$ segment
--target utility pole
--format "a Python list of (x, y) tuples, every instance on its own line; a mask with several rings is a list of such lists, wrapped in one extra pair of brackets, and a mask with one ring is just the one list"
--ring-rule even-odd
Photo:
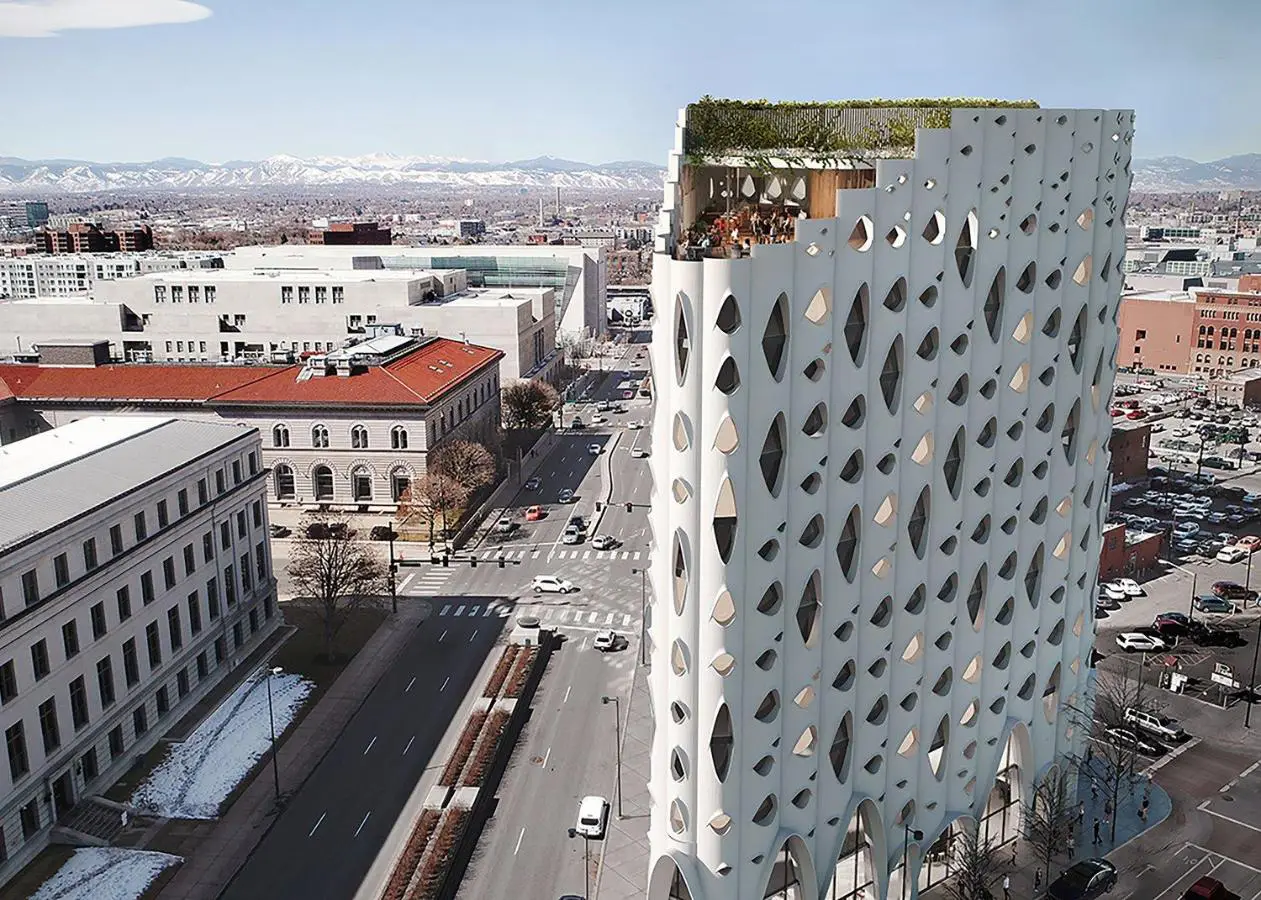
[(388, 524), (389, 532), (389, 572), (392, 612), (397, 614), (398, 610), (398, 606), (396, 588), (396, 571), (397, 565), (394, 552), (394, 547), (395, 531), (393, 527), (393, 520), (391, 519)]
[(272, 765), (274, 785), (275, 800), (278, 806), (280, 802), (280, 789), (273, 705), (271, 685), (271, 680), (274, 675), (282, 674), (283, 670), (278, 667), (267, 669), (265, 673), (269, 718)]
[(640, 660), (640, 665), (648, 665), (647, 645), (646, 634), (646, 569), (641, 568), (639, 569), (632, 569), (632, 574), (641, 574), (641, 627)]
[(602, 705), (613, 703), (615, 708), (615, 742), (616, 764), (616, 779), (618, 814), (619, 819), (624, 818), (623, 807), (622, 772), (621, 765), (621, 722), (619, 697), (602, 696)]

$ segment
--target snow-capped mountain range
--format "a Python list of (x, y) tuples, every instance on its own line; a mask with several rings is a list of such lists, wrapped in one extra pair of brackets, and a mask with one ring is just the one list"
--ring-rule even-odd
[[(280, 154), (260, 161), (231, 161), (215, 164), (174, 157), (140, 163), (103, 163), (75, 160), (29, 160), (0, 156), (0, 194), (107, 192), (113, 190), (176, 190), (356, 186), (508, 188), (564, 188), (582, 190), (656, 191), (661, 186), (665, 168), (647, 162), (621, 161), (596, 165), (552, 157), (499, 163), (447, 157), (371, 154), (360, 156), (321, 156), (302, 158)], [(1204, 163), (1176, 156), (1133, 160), (1134, 191), (1175, 192), (1229, 190), (1261, 190), (1261, 154), (1246, 154)]]
[(1134, 174), (1132, 190), (1158, 193), (1235, 190), (1261, 190), (1261, 154), (1245, 154), (1203, 163), (1176, 156), (1134, 160), (1131, 167)]
[(351, 157), (298, 157), (279, 155), (259, 161), (231, 161), (215, 164), (175, 157), (140, 163), (103, 163), (75, 160), (29, 160), (0, 156), (0, 193), (62, 192), (77, 193), (122, 190), (185, 190), (275, 187), (322, 187), (342, 185), (561, 188), (584, 190), (660, 190), (665, 168), (644, 162), (628, 161), (595, 165), (550, 157), (500, 163), (443, 157), (374, 154)]

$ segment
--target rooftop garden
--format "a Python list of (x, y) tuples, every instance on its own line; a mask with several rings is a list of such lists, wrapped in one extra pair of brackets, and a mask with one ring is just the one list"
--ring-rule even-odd
[(970, 98), (882, 100), (878, 99), (823, 102), (786, 102), (723, 100), (707, 96), (687, 107), (687, 126), (683, 142), (687, 163), (695, 165), (731, 156), (742, 157), (751, 167), (769, 169), (771, 157), (792, 163), (807, 160), (839, 160), (885, 155), (914, 148), (915, 128), (944, 128), (950, 126), (951, 110), (962, 108), (1038, 108), (1036, 102)]

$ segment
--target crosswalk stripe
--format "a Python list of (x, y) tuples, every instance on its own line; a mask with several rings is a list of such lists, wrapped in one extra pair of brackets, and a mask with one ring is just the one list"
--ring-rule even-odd
[(590, 550), (584, 552), (583, 557), (585, 559), (590, 558), (591, 552)]
[(629, 627), (631, 623), (631, 616), (627, 614), (628, 615), (623, 615), (623, 627)]
[(491, 615), (493, 611), (493, 607), (489, 605), (484, 608), (483, 617), (487, 617)]
[(449, 610), (450, 610), (452, 605), (448, 604), (443, 606), (440, 615), (444, 616), (448, 614)]
[(534, 550), (530, 557), (533, 560), (540, 558), (540, 550)]
[(612, 624), (614, 620), (614, 613), (609, 613), (606, 618), (605, 623), (607, 625)]
[(595, 624), (597, 618), (597, 614), (593, 612), (589, 614), (588, 620), (589, 624)]
[(461, 616), (466, 607), (465, 605), (461, 605), (455, 610), (454, 615), (457, 616)]

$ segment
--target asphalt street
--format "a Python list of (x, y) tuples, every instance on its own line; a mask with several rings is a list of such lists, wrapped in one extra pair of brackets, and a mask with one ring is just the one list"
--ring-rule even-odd
[(433, 753), (502, 630), (503, 620), (493, 617), (475, 620), (432, 617), (423, 623), (389, 672), (383, 676), (321, 763), (294, 796), (223, 895), (227, 900), (341, 898), (353, 897), (411, 791), (433, 761)]

